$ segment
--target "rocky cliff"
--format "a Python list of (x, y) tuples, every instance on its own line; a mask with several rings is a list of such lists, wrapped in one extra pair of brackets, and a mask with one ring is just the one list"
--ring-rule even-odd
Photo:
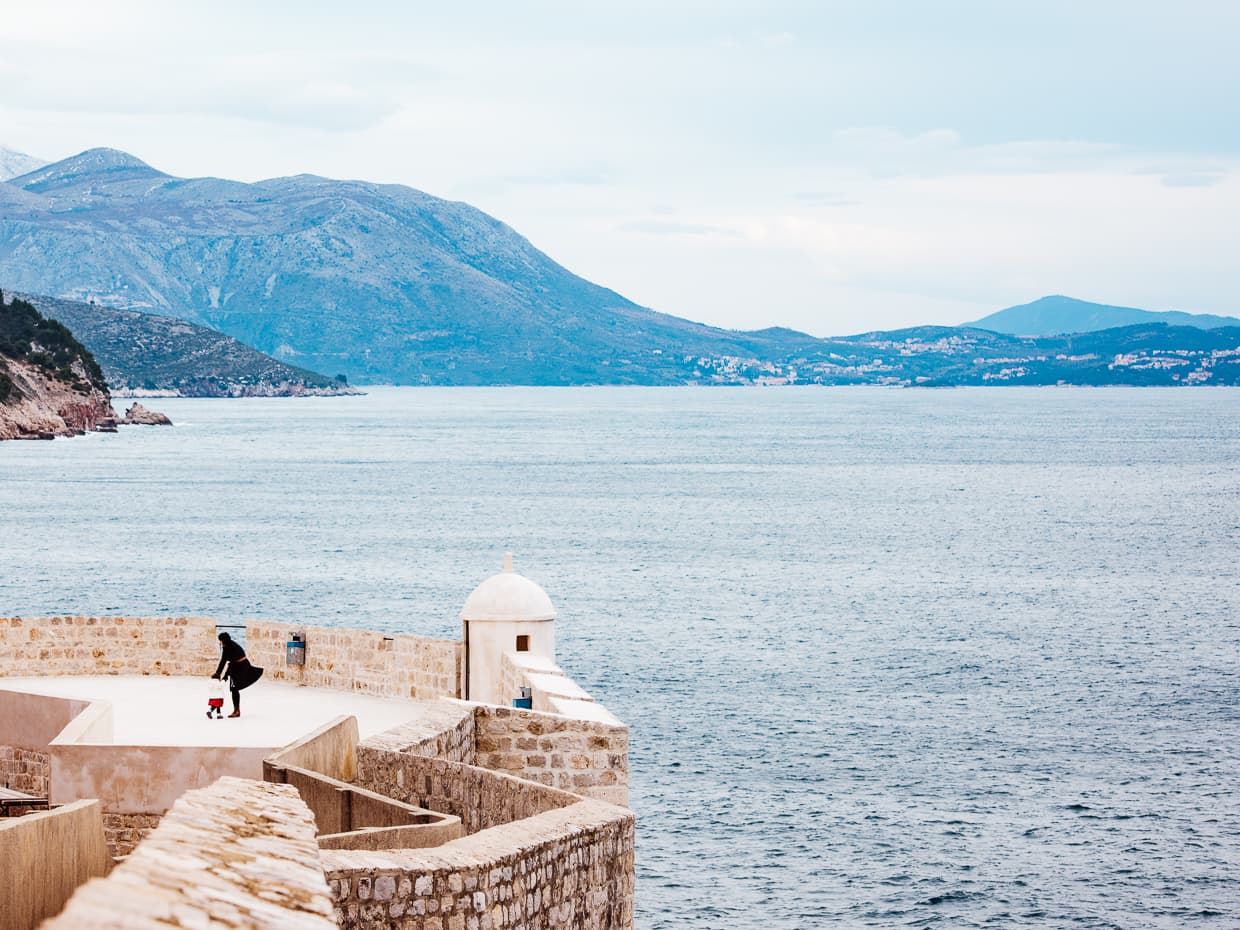
[(62, 324), (43, 318), (31, 305), (19, 300), (6, 305), (0, 295), (0, 439), (48, 439), (58, 436), (78, 435), (91, 430), (115, 431), (117, 422), (103, 375), (94, 359)]
[(118, 422), (107, 393), (92, 387), (84, 390), (50, 377), (38, 366), (9, 359), (0, 359), (0, 368), (10, 385), (9, 399), (0, 404), (0, 439), (48, 439), (60, 436), (80, 435), (89, 431), (115, 431)]

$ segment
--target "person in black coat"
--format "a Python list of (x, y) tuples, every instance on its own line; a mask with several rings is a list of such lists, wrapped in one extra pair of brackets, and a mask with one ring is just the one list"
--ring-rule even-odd
[(228, 680), (233, 704), (233, 712), (228, 717), (235, 718), (240, 717), (240, 690), (246, 688), (260, 678), (264, 670), (249, 663), (243, 648), (237, 643), (233, 641), (227, 632), (221, 632), (218, 637), (221, 647), (221, 657), (215, 673), (211, 677), (215, 679), (224, 678)]

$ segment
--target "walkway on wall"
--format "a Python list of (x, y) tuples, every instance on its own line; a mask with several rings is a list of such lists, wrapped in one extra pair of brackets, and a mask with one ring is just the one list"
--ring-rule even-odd
[[(423, 705), (415, 700), (387, 698), (262, 680), (242, 692), (242, 717), (235, 719), (206, 719), (209, 678), (205, 672), (202, 677), (122, 676), (99, 676), (0, 678), (0, 690), (106, 702), (112, 705), (112, 740), (103, 741), (123, 745), (280, 747), (342, 715), (356, 716), (362, 739), (417, 718)], [(232, 711), (229, 697), (225, 694), (224, 715)]]

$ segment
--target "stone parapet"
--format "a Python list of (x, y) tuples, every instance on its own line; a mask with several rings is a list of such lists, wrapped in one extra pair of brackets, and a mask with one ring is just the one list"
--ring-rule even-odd
[(138, 618), (130, 617), (52, 617), (32, 618), (0, 618), (0, 676), (135, 675), (199, 675), (219, 657), (215, 622), (209, 618), (189, 617)]
[(622, 724), (491, 705), (475, 705), (475, 744), (477, 765), (505, 772), (548, 786), (624, 806), (628, 800), (628, 728)]
[(453, 700), (442, 700), (420, 706), (418, 718), (368, 738), (365, 744), (371, 748), (471, 764), (475, 764), (475, 705)]
[[(400, 634), (389, 635), (370, 631), (339, 628), (309, 627), (277, 622), (252, 620), (246, 624), (246, 650), (251, 663), (265, 668), (268, 678), (311, 686), (355, 691), (378, 696), (426, 699), (460, 695), (460, 678), (463, 646), (460, 642)], [(291, 666), (286, 663), (286, 645), (294, 632), (306, 633), (305, 665)]]
[(263, 775), (265, 781), (279, 781), (269, 776), (274, 767), (289, 766), (304, 769), (330, 778), (347, 782), (352, 781), (356, 774), (356, 749), (359, 739), (359, 730), (357, 718), (350, 715), (344, 715), (335, 719), (274, 752), (263, 760)]
[(399, 925), (403, 930), (511, 930), (536, 927), (582, 930), (629, 930), (633, 925), (635, 820), (630, 812), (601, 801), (582, 800), (523, 820), (500, 825), (432, 849), (384, 852), (322, 851), (323, 864), (335, 903), (338, 925), (344, 930), (382, 930)]
[(382, 748), (368, 740), (358, 745), (358, 785), (406, 803), (459, 817), (467, 834), (473, 833), (571, 805), (581, 800), (576, 795), (489, 769)]
[[(501, 659), (501, 690), (506, 695), (517, 696), (523, 687), (528, 688), (532, 699), (532, 709), (552, 713), (564, 713), (563, 706), (575, 707), (585, 703), (594, 704), (594, 698), (564, 672), (560, 667), (547, 658), (530, 653), (506, 652)], [(602, 720), (618, 725), (622, 722), (598, 703), (588, 710), (588, 719)]]
[(107, 875), (112, 864), (105, 842), (100, 803), (94, 800), (83, 800), (53, 810), (30, 813), (22, 817), (0, 820), (0, 880), (3, 884), (4, 896), (0, 908), (0, 930), (30, 930), (59, 911), (74, 892), (86, 879)]
[(293, 788), (225, 776), (210, 787), (191, 791), (181, 797), (150, 836), (105, 879), (96, 879), (79, 888), (60, 915), (43, 925), (43, 930), (165, 930), (169, 927), (232, 927), (250, 930), (333, 930), (337, 926), (317, 847), (314, 822), (308, 809)]

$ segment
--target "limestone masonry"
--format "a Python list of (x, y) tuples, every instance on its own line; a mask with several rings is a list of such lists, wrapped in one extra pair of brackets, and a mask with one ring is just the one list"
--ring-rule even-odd
[(0, 808), (0, 843), (25, 851), (0, 860), (5, 887), (49, 889), (21, 911), (1, 907), (0, 930), (29, 930), (68, 902), (47, 930), (97, 930), (115, 927), (338, 927), (365, 930), (515, 930), (519, 928), (632, 928), (635, 818), (628, 808), (628, 728), (566, 676), (554, 658), (554, 608), (540, 587), (512, 571), (510, 560), (466, 599), (460, 641), (254, 620), (233, 634), (265, 676), (244, 694), (241, 720), (205, 721), (205, 683), (219, 656), (216, 622), (202, 617), (69, 617), (0, 619)]

